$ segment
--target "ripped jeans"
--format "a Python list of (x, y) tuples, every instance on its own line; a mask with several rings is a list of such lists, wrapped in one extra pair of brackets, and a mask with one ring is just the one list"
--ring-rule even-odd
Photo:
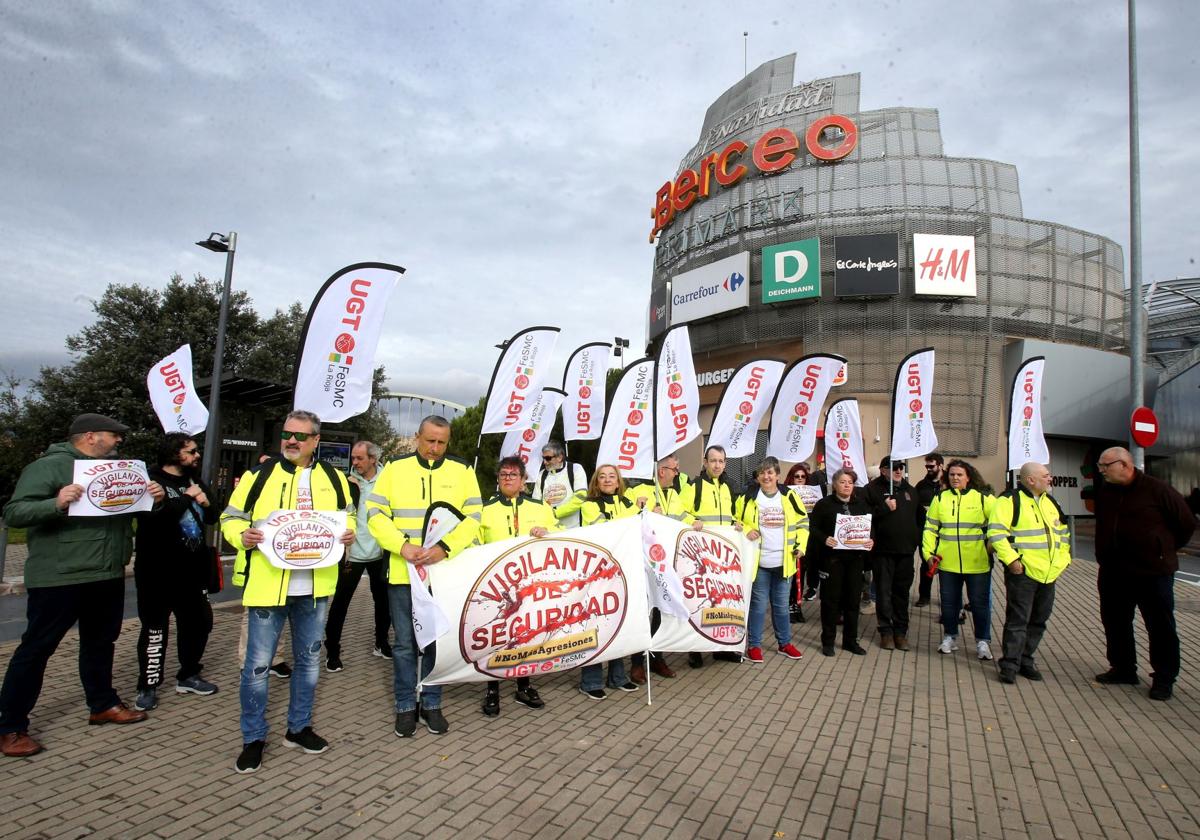
[(311, 723), (311, 715), (320, 666), (319, 658), (329, 597), (288, 596), (285, 605), (271, 607), (247, 606), (248, 630), (247, 652), (239, 686), (241, 707), (240, 725), (244, 743), (265, 739), (268, 732), (266, 713), (268, 694), (269, 669), (286, 619), (290, 622), (294, 660), (293, 674), (289, 682), (290, 697), (287, 718), (288, 731), (298, 732)]

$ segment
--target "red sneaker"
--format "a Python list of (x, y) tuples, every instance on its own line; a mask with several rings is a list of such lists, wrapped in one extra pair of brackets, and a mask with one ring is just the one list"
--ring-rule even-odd
[(779, 652), (791, 659), (796, 660), (801, 660), (803, 656), (802, 652), (792, 644), (790, 643), (779, 647)]
[(763, 654), (761, 648), (757, 647), (750, 647), (747, 652), (747, 660), (752, 664), (761, 664), (763, 661)]

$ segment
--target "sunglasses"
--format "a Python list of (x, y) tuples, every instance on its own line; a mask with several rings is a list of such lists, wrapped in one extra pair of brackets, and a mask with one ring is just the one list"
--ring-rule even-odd
[(308, 441), (310, 437), (316, 437), (316, 433), (307, 433), (283, 430), (281, 434), (281, 440), (286, 441), (292, 438), (301, 443)]

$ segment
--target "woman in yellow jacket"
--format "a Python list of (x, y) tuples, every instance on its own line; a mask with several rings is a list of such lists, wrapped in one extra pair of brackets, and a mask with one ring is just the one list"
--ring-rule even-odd
[(950, 487), (935, 496), (927, 514), (922, 547), (931, 564), (937, 563), (942, 612), (942, 622), (945, 634), (937, 650), (945, 655), (957, 650), (958, 615), (962, 609), (962, 590), (965, 583), (973, 619), (977, 654), (980, 660), (991, 660), (990, 640), (991, 590), (990, 560), (986, 541), (987, 527), (995, 501), (991, 489), (972, 465), (956, 458), (947, 464), (947, 475)]
[(736, 516), (746, 530), (747, 537), (758, 542), (759, 548), (757, 566), (753, 579), (749, 612), (747, 658), (752, 665), (763, 663), (762, 641), (768, 602), (771, 607), (773, 624), (779, 653), (798, 661), (804, 654), (791, 643), (788, 594), (809, 536), (808, 517), (804, 505), (792, 491), (779, 485), (779, 461), (769, 456), (760, 464), (755, 474), (759, 487), (736, 501)]
[[(500, 459), (497, 474), (499, 492), (483, 505), (477, 539), (481, 545), (527, 535), (538, 539), (559, 528), (553, 507), (522, 493), (526, 478), (525, 464), (519, 457), (511, 456)], [(516, 701), (532, 709), (542, 709), (545, 703), (530, 683), (530, 677), (517, 677)], [(485, 716), (498, 716), (500, 712), (499, 680), (488, 682), (481, 710)]]
[[(640, 508), (625, 496), (626, 487), (617, 467), (607, 464), (597, 466), (590, 483), (581, 508), (581, 520), (584, 527), (639, 514)], [(587, 665), (581, 668), (580, 692), (592, 700), (603, 700), (607, 696), (604, 687), (624, 691), (633, 692), (638, 690), (638, 686), (627, 678), (623, 658), (609, 660), (607, 683), (604, 679), (604, 669), (602, 664)]]

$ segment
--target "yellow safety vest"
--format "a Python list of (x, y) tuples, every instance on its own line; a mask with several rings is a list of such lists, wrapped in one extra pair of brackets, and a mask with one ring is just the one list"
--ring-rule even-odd
[[(796, 552), (804, 553), (809, 539), (809, 518), (803, 503), (794, 492), (780, 486), (779, 493), (785, 520), (783, 560), (783, 574), (785, 578), (796, 574), (797, 568)], [(754, 530), (761, 532), (759, 514), (758, 493), (754, 491), (752, 495), (739, 497), (737, 504), (737, 517), (747, 531)], [(761, 538), (756, 541), (755, 566), (751, 579), (756, 575), (758, 559), (761, 552)]]
[[(1002, 495), (996, 500), (988, 526), (988, 541), (996, 557), (1007, 566), (1020, 558), (1024, 568), (1024, 574), (1041, 583), (1052, 583), (1071, 562), (1069, 529), (1061, 517), (1060, 510), (1048, 492), (1035, 498), (1025, 487), (1020, 487), (1016, 493)], [(1014, 503), (1019, 503), (1018, 514), (1014, 525)]]
[(548, 504), (523, 493), (510, 500), (501, 494), (496, 495), (483, 504), (477, 540), (481, 544), (493, 543), (518, 536), (527, 536), (534, 527), (542, 527), (550, 531), (558, 531), (560, 527), (553, 508)]
[(926, 555), (939, 554), (942, 558), (941, 570), (965, 574), (985, 573), (989, 571), (986, 530), (995, 498), (975, 490), (961, 492), (951, 488), (944, 490), (934, 497), (927, 514), (922, 547)]

